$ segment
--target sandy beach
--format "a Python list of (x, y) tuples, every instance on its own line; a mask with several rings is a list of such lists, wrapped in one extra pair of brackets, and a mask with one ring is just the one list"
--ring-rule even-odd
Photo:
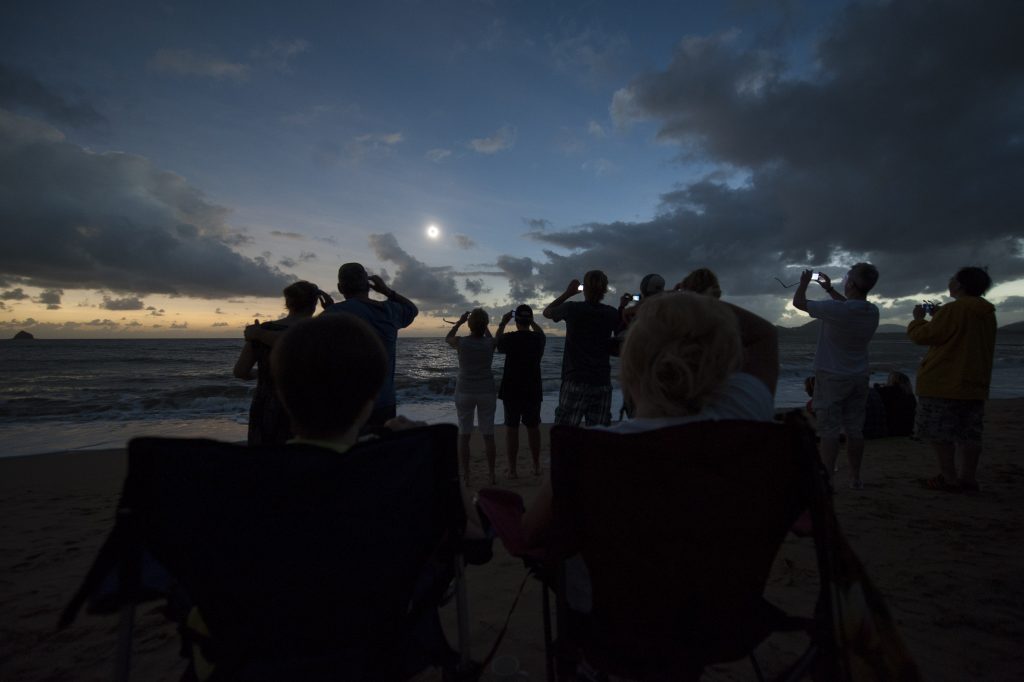
[[(1020, 680), (1024, 673), (1024, 527), (1024, 462), (1019, 461), (1024, 433), (1024, 399), (990, 401), (987, 411), (984, 452), (979, 476), (982, 492), (970, 495), (925, 491), (915, 481), (936, 471), (929, 447), (904, 437), (868, 441), (862, 491), (847, 490), (845, 469), (836, 474), (836, 510), (847, 536), (887, 601), (913, 657), (927, 680)], [(112, 450), (0, 458), (0, 680), (108, 680), (115, 643), (115, 618), (81, 615), (71, 629), (56, 632), (57, 616), (79, 583), (109, 529), (124, 471), (124, 451)], [(473, 654), (482, 657), (500, 628), (525, 572), (520, 561), (509, 557), (497, 542), (491, 563), (468, 568)], [(810, 613), (816, 594), (814, 555), (811, 541), (790, 536), (778, 554), (766, 597), (792, 613)], [(155, 603), (142, 606), (135, 641), (134, 680), (177, 680), (183, 667), (174, 626), (164, 622)], [(532, 579), (525, 590), (499, 654), (516, 656), (531, 680), (544, 678), (539, 587)], [(758, 654), (767, 672), (777, 670), (794, 654), (797, 642), (780, 639), (763, 644)], [(504, 479), (504, 436), (499, 431), (499, 485), (518, 491), (530, 502), (539, 481), (528, 474), (512, 482)], [(748, 662), (707, 670), (705, 680), (752, 680)], [(479, 440), (475, 440), (474, 486), (486, 484)], [(519, 471), (530, 471), (522, 437)], [(454, 629), (454, 609), (449, 605), (443, 614), (447, 626)]]

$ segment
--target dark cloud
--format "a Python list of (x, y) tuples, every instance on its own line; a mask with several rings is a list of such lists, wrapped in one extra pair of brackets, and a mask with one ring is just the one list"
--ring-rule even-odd
[(169, 328), (172, 329), (188, 329), (188, 323), (186, 322), (179, 323), (175, 322), (172, 322)]
[(477, 244), (473, 239), (465, 235), (459, 234), (454, 234), (453, 237), (458, 247), (465, 250), (476, 248)]
[(105, 119), (87, 102), (71, 102), (47, 88), (29, 73), (14, 69), (0, 62), (0, 107), (16, 111), (29, 110), (57, 123), (74, 127), (82, 127), (106, 123)]
[(153, 306), (149, 306), (144, 309), (147, 310), (151, 316), (165, 316), (165, 309), (158, 309)]
[(512, 301), (519, 303), (535, 299), (538, 295), (538, 280), (534, 274), (535, 263), (531, 258), (527, 257), (520, 258), (501, 254), (496, 261), (497, 266), (508, 279), (510, 288), (509, 296)]
[(306, 237), (300, 233), (287, 231), (272, 230), (269, 234), (275, 236), (289, 239), (300, 240), (304, 240)]
[(470, 293), (475, 296), (479, 296), (483, 293), (487, 292), (490, 290), (485, 288), (483, 279), (476, 279), (466, 278), (464, 281), (464, 288)]
[(541, 218), (523, 218), (523, 222), (533, 231), (541, 231), (549, 228), (553, 225), (549, 220)]
[(61, 300), (64, 291), (60, 289), (48, 289), (41, 292), (36, 302), (46, 305), (48, 310), (55, 310), (60, 309)]
[(277, 263), (282, 267), (291, 269), (297, 265), (297, 261), (289, 257), (282, 257)]
[(0, 293), (0, 300), (24, 300), (30, 298), (30, 296), (24, 292), (22, 288), (17, 288)]
[(297, 259), (302, 262), (308, 262), (317, 259), (317, 253), (312, 252), (301, 251)]
[(229, 326), (229, 323), (225, 322), (216, 322), (211, 325), (213, 327), (225, 327)]
[(432, 267), (425, 264), (403, 250), (392, 233), (370, 234), (369, 241), (377, 257), (383, 261), (394, 263), (398, 268), (391, 286), (401, 294), (415, 301), (422, 311), (438, 312), (443, 313), (455, 310), (463, 310), (470, 304), (459, 290), (451, 267)]
[(202, 192), (179, 176), (156, 168), (146, 158), (122, 153), (93, 153), (66, 141), (60, 132), (46, 124), (0, 111), (0, 273), (22, 278), (26, 283), (54, 288), (96, 288), (143, 293), (162, 293), (211, 298), (233, 295), (274, 295), (290, 282), (283, 272), (235, 253), (228, 244), (237, 233), (226, 225), (228, 209), (209, 202)]
[(147, 309), (151, 311), (152, 307), (146, 308), (143, 301), (137, 297), (112, 298), (108, 296), (103, 296), (103, 302), (100, 307), (104, 309), (118, 311), (130, 311)]
[(999, 0), (989, 3), (896, 2), (851, 4), (822, 33), (810, 74), (765, 45), (743, 45), (736, 33), (684, 39), (665, 71), (641, 75), (615, 95), (611, 111), (621, 125), (640, 118), (658, 121), (660, 140), (680, 145), (683, 157), (718, 169), (664, 195), (658, 217), (643, 223), (589, 224), (556, 233), (534, 228), (531, 237), (568, 253), (547, 250), (548, 261), (538, 265), (542, 284), (552, 291), (591, 268), (605, 269), (613, 281), (635, 281), (652, 270), (674, 281), (697, 266), (716, 269), (726, 290), (741, 296), (767, 292), (775, 275), (793, 281), (800, 267), (816, 266), (838, 275), (857, 259), (874, 261), (882, 273), (876, 293), (889, 298), (942, 289), (949, 275), (964, 263), (988, 264), (997, 282), (1024, 276), (1021, 240), (1024, 228), (1024, 68), (1024, 12), (1015, 0)]

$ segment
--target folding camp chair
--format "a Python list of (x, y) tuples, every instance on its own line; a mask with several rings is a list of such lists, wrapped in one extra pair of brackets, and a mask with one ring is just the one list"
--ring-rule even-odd
[[(123, 611), (116, 679), (127, 679), (133, 608), (138, 602), (172, 591), (149, 569), (162, 567), (193, 609), (184, 628), (191, 649), (214, 668), (210, 680), (233, 679), (404, 679), (431, 664), (444, 666), (456, 676), (474, 676), (468, 650), (468, 625), (460, 543), (466, 520), (458, 478), (455, 426), (437, 425), (401, 432), (357, 445), (344, 454), (308, 445), (248, 448), (202, 439), (139, 438), (129, 443), (129, 466), (113, 530), (60, 622), (67, 627), (88, 598), (91, 611)], [(460, 653), (452, 652), (441, 633), (436, 610), (455, 579)], [(116, 587), (104, 590), (112, 575)]]
[[(824, 529), (821, 501), (827, 494), (827, 477), (818, 460), (812, 436), (803, 424), (791, 420), (789, 424), (742, 422), (704, 422), (627, 436), (602, 430), (555, 426), (551, 433), (554, 520), (542, 552), (526, 547), (522, 530), (514, 524), (522, 501), (509, 500), (507, 491), (481, 490), (479, 505), (492, 519), (507, 549), (522, 558), (544, 584), (543, 607), (548, 679), (574, 679), (580, 665), (632, 679), (696, 679), (706, 665), (750, 656), (758, 679), (763, 679), (752, 652), (772, 631), (803, 630), (811, 634), (809, 646), (782, 677), (796, 680), (814, 664), (820, 673), (836, 657), (819, 655), (834, 650), (828, 624), (820, 619), (788, 617), (761, 597), (774, 557), (785, 535), (801, 511), (810, 507), (818, 529)], [(578, 552), (589, 571), (591, 611), (585, 614), (567, 604), (566, 564)], [(557, 634), (553, 634), (548, 588), (556, 593)], [(828, 605), (819, 603), (818, 614), (829, 612)]]

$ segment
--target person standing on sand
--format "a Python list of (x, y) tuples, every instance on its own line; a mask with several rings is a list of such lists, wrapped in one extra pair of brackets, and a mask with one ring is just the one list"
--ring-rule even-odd
[[(250, 406), (248, 428), (248, 445), (284, 444), (293, 436), (288, 417), (277, 397), (270, 369), (271, 346), (256, 340), (246, 341), (233, 369), (234, 376), (243, 380), (256, 379), (257, 383)], [(288, 315), (280, 320), (258, 324), (261, 329), (280, 333), (291, 327), (294, 323), (312, 317), (318, 301), (325, 307), (333, 304), (333, 300), (313, 283), (299, 280), (285, 288), (283, 294)]]
[[(981, 453), (985, 401), (988, 397), (993, 362), (997, 324), (994, 306), (981, 296), (991, 287), (991, 278), (983, 268), (963, 267), (948, 282), (949, 294), (955, 300), (933, 311), (931, 321), (925, 320), (926, 311), (922, 305), (916, 305), (906, 332), (915, 344), (930, 346), (917, 372), (918, 402), (915, 423), (916, 437), (931, 443), (936, 455), (940, 474), (920, 481), (926, 489), (954, 492), (979, 490), (976, 475)], [(957, 452), (961, 461), (960, 474), (956, 469)]]
[(857, 263), (848, 272), (844, 280), (844, 294), (837, 293), (827, 275), (820, 274), (818, 282), (832, 300), (820, 301), (807, 300), (806, 294), (812, 275), (811, 269), (803, 272), (793, 298), (793, 306), (821, 321), (814, 363), (815, 383), (813, 402), (820, 442), (821, 457), (828, 471), (833, 472), (838, 455), (840, 429), (845, 430), (852, 489), (862, 489), (861, 468), (864, 450), (863, 430), (869, 386), (868, 345), (879, 324), (879, 309), (865, 299), (878, 280), (878, 270), (870, 263)]
[(608, 278), (601, 270), (592, 270), (585, 274), (582, 286), (585, 301), (573, 302), (567, 300), (579, 293), (580, 281), (575, 279), (570, 282), (564, 293), (546, 307), (543, 312), (544, 317), (556, 321), (566, 320), (566, 330), (559, 404), (555, 412), (555, 423), (577, 426), (584, 420), (587, 426), (611, 424), (611, 396), (610, 357), (612, 338), (620, 325), (620, 315), (617, 309), (601, 302), (608, 289)]
[[(394, 385), (397, 331), (409, 326), (418, 314), (418, 309), (411, 301), (389, 288), (379, 276), (369, 276), (360, 263), (345, 263), (338, 270), (338, 288), (346, 300), (326, 306), (322, 314), (349, 313), (368, 323), (378, 334), (388, 355), (388, 373), (377, 397), (374, 410), (366, 422), (367, 427), (381, 426), (388, 420), (396, 416), (396, 399)], [(246, 341), (256, 340), (272, 347), (283, 332), (262, 329), (257, 325), (251, 325), (245, 329)], [(386, 302), (369, 299), (370, 288), (386, 297)]]
[[(374, 409), (367, 421), (367, 426), (382, 426), (387, 420), (396, 416), (397, 409), (394, 382), (396, 359), (396, 343), (399, 329), (409, 327), (418, 315), (418, 309), (411, 301), (387, 286), (380, 276), (369, 276), (362, 264), (353, 262), (341, 265), (338, 272), (338, 288), (345, 300), (326, 308), (323, 314), (332, 314), (342, 312), (352, 314), (366, 322), (375, 330), (383, 343), (388, 356), (388, 371), (375, 403)], [(385, 296), (387, 301), (372, 300), (369, 296), (370, 289)]]
[[(462, 315), (446, 336), (446, 342), (458, 352), (459, 368), (455, 392), (455, 402), (458, 416), (459, 436), (458, 448), (462, 464), (464, 485), (470, 486), (470, 445), (475, 413), (483, 440), (491, 485), (496, 483), (495, 471), (496, 449), (494, 433), (494, 419), (496, 404), (496, 395), (492, 367), (495, 343), (488, 328), (489, 317), (483, 309), (478, 308)], [(456, 336), (459, 327), (466, 322), (469, 327), (471, 334), (465, 338)]]
[[(497, 352), (505, 354), (504, 370), (498, 396), (503, 402), (506, 433), (506, 445), (510, 478), (517, 479), (517, 463), (519, 443), (519, 424), (521, 420), (526, 429), (533, 466), (533, 474), (538, 477), (541, 473), (540, 458), (540, 410), (543, 394), (540, 365), (546, 342), (546, 338), (541, 328), (535, 323), (532, 309), (529, 305), (523, 304), (502, 317), (495, 339)], [(516, 330), (505, 334), (506, 326), (514, 315)]]

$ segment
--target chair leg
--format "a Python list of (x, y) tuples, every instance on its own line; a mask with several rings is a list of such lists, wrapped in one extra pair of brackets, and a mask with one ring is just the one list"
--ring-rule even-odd
[(541, 580), (542, 598), (543, 626), (544, 634), (545, 660), (546, 680), (549, 682), (555, 682), (554, 659), (550, 605), (550, 599), (548, 586)]
[(460, 661), (459, 667), (461, 672), (469, 670), (471, 665), (468, 602), (464, 563), (461, 554), (455, 556), (456, 603)]
[(750, 660), (756, 676), (758, 682), (766, 682), (764, 677), (761, 669), (753, 653), (750, 653)]
[(130, 602), (121, 607), (118, 629), (118, 640), (113, 679), (117, 682), (125, 682), (129, 680), (131, 660), (135, 605)]

